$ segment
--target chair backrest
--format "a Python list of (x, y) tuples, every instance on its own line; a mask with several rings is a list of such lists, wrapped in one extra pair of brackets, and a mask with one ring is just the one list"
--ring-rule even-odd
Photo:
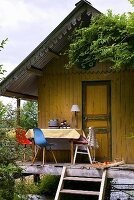
[(46, 145), (47, 142), (44, 135), (41, 129), (39, 128), (34, 128), (33, 130), (34, 134), (34, 138), (35, 144), (41, 147), (47, 146)]
[(31, 142), (27, 139), (25, 135), (26, 133), (26, 131), (25, 130), (21, 128), (18, 128), (15, 130), (16, 134), (16, 138), (18, 143), (21, 144), (31, 144)]

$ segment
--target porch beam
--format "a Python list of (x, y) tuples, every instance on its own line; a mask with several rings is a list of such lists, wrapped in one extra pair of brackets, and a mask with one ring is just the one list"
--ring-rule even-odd
[(17, 98), (21, 98), (25, 100), (31, 100), (29, 99), (34, 100), (38, 100), (38, 97), (36, 96), (24, 94), (20, 93), (14, 92), (7, 90), (4, 95), (5, 96), (15, 98), (13, 97)]
[(19, 98), (17, 98), (17, 126), (21, 125), (20, 124), (20, 105), (21, 99)]
[[(22, 173), (35, 174), (46, 174), (57, 175), (61, 175), (63, 167), (62, 164), (60, 166), (48, 165), (44, 165), (44, 167), (31, 166), (31, 165), (26, 166), (26, 165), (20, 166), (22, 169), (23, 170)], [(91, 177), (89, 176), (96, 177), (101, 177), (103, 172), (103, 170), (101, 169), (96, 169), (89, 167), (85, 167), (84, 169), (84, 166), (73, 165), (68, 167), (67, 168), (67, 175), (70, 176), (83, 176), (83, 173), (85, 177)], [(134, 164), (133, 167), (127, 167), (126, 165), (123, 167), (118, 167), (108, 168), (107, 171), (107, 178), (111, 178), (134, 179)]]

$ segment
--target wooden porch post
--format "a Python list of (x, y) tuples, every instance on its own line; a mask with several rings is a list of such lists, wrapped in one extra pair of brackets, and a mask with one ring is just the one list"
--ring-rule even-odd
[(20, 102), (21, 102), (20, 98), (17, 98), (17, 126), (21, 125), (20, 124)]

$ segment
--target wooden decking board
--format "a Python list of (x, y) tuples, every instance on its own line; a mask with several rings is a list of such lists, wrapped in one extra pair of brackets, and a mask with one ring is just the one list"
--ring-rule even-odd
[(82, 181), (86, 182), (84, 181), (91, 182), (101, 182), (102, 179), (100, 178), (94, 178), (80, 177), (65, 177), (64, 180), (77, 181)]
[[(24, 163), (20, 162), (17, 162), (17, 164), (21, 169), (22, 167), (22, 174), (44, 174), (59, 175), (60, 177), (62, 170), (63, 166), (67, 166), (67, 172), (68, 176), (83, 176), (83, 173), (85, 177), (101, 177), (102, 173), (102, 169), (98, 169), (92, 168), (92, 165), (88, 164), (84, 164), (84, 163), (72, 165), (68, 163), (63, 163), (53, 164), (47, 163), (46, 165), (42, 166), (41, 166), (40, 162), (36, 163), (35, 165), (31, 166), (31, 162)], [(107, 169), (107, 178), (127, 178), (134, 179), (134, 164), (126, 164), (119, 166), (115, 167), (111, 167)]]
[(77, 194), (86, 195), (90, 195), (99, 196), (99, 192), (95, 191), (91, 191), (79, 190), (78, 190), (64, 189), (60, 191), (60, 193), (73, 194)]

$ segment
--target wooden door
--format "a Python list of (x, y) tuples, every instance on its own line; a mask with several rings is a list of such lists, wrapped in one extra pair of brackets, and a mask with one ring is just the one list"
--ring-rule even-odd
[(111, 117), (111, 104), (110, 85), (110, 81), (100, 81), (94, 82), (96, 81), (92, 81), (90, 82), (83, 82), (83, 87), (82, 85), (83, 93), (83, 101), (82, 99), (83, 105), (83, 114), (82, 112), (83, 118), (83, 123), (82, 125), (85, 132), (88, 133), (88, 128), (90, 127), (94, 127), (94, 129), (99, 146), (99, 147), (96, 151), (96, 160), (99, 161), (107, 161), (111, 160), (111, 129), (110, 125), (111, 125), (110, 121)]

